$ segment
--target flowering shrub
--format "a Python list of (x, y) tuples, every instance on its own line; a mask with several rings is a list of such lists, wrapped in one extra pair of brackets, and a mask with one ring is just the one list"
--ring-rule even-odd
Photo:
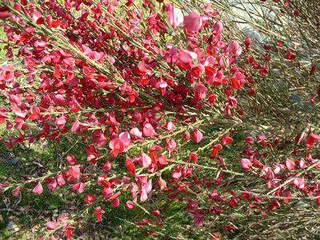
[[(261, 16), (266, 25), (257, 25), (259, 15), (246, 20), (248, 24), (257, 27), (265, 40), (261, 41), (242, 31), (234, 32), (228, 28), (237, 29), (228, 16), (237, 16), (226, 10), (233, 5), (223, 1), (210, 3), (174, 1), (73, 1), (21, 1), (4, 1), (0, 10), (0, 16), (6, 36), (5, 48), (7, 61), (0, 65), (1, 121), (7, 132), (2, 139), (7, 149), (15, 149), (20, 146), (38, 144), (44, 149), (53, 144), (60, 157), (44, 170), (35, 174), (27, 173), (20, 177), (13, 176), (1, 182), (1, 190), (4, 197), (30, 200), (59, 197), (64, 200), (57, 217), (52, 211), (46, 214), (45, 237), (70, 239), (80, 233), (81, 225), (91, 221), (125, 225), (127, 229), (125, 234), (138, 238), (172, 237), (205, 238), (219, 239), (222, 235), (231, 237), (241, 233), (251, 236), (254, 229), (240, 229), (247, 223), (261, 217), (269, 220), (276, 213), (289, 209), (302, 202), (305, 209), (317, 209), (320, 202), (318, 177), (320, 132), (317, 123), (319, 119), (319, 92), (317, 63), (310, 56), (320, 57), (310, 45), (314, 41), (294, 32), (296, 25), (289, 23), (309, 21), (309, 17), (295, 21), (308, 7), (298, 10), (299, 1), (258, 1), (262, 9), (268, 9), (281, 16)], [(267, 28), (272, 20), (280, 24)], [(288, 32), (283, 32), (289, 24)], [(282, 16), (288, 21), (284, 24)]]

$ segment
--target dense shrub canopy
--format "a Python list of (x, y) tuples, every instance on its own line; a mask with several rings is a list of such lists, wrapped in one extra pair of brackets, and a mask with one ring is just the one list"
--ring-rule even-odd
[[(111, 238), (130, 239), (158, 238), (195, 239), (247, 238), (282, 237), (276, 230), (288, 227), (294, 239), (302, 234), (312, 236), (319, 234), (317, 215), (320, 202), (319, 177), (319, 145), (320, 141), (319, 116), (320, 90), (319, 73), (320, 49), (318, 5), (315, 1), (221, 1), (85, 0), (15, 1), (11, 0), (1, 3), (0, 18), (3, 30), (0, 72), (0, 96), (1, 156), (4, 174), (0, 173), (0, 190), (5, 208), (11, 210), (4, 215), (7, 222), (17, 214), (27, 211), (31, 218), (19, 224), (33, 226), (35, 230), (31, 235), (51, 239), (89, 237), (93, 234), (111, 234)], [(297, 225), (308, 228), (308, 233), (301, 231)]]

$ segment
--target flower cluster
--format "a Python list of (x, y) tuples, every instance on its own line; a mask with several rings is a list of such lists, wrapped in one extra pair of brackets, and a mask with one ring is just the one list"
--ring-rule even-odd
[[(216, 221), (217, 229), (228, 232), (237, 229), (237, 222), (233, 221), (232, 212), (237, 210), (249, 215), (257, 211), (263, 216), (268, 212), (280, 208), (282, 204), (302, 199), (319, 203), (319, 183), (312, 180), (316, 173), (311, 172), (320, 166), (314, 151), (320, 142), (320, 137), (316, 132), (304, 131), (288, 144), (285, 137), (260, 133), (251, 125), (253, 121), (248, 109), (255, 101), (257, 87), (270, 72), (268, 65), (262, 62), (271, 59), (271, 55), (265, 54), (262, 59), (253, 57), (251, 37), (236, 39), (225, 33), (222, 12), (217, 11), (212, 4), (201, 3), (201, 10), (191, 10), (177, 4), (145, 0), (140, 3), (133, 1), (74, 1), (7, 1), (0, 11), (8, 44), (5, 48), (8, 61), (0, 66), (0, 91), (1, 95), (0, 122), (10, 133), (2, 139), (9, 149), (23, 143), (34, 144), (54, 142), (61, 145), (63, 162), (56, 168), (38, 177), (29, 175), (15, 183), (7, 181), (1, 184), (4, 193), (10, 192), (15, 198), (30, 194), (39, 195), (57, 192), (83, 199), (83, 205), (98, 222), (103, 221), (110, 209), (124, 207), (128, 211), (139, 208), (146, 216), (133, 224), (142, 228), (160, 227), (166, 224), (162, 218), (162, 211), (148, 202), (166, 197), (168, 202), (174, 202), (193, 219), (195, 225), (200, 226)], [(53, 237), (59, 234), (72, 238), (74, 221), (64, 215), (47, 223), (47, 229)], [(284, 55), (287, 62), (295, 61), (296, 55), (289, 49)], [(272, 47), (266, 44), (263, 48), (268, 52), (272, 51)], [(160, 234), (150, 228), (149, 235)]]

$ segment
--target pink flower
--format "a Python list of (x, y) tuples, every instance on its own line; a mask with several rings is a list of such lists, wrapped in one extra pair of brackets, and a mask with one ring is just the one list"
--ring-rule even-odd
[(13, 192), (11, 192), (13, 196), (18, 197), (20, 196), (20, 191), (21, 191), (23, 187), (21, 186), (17, 186), (16, 188), (11, 191)]
[(78, 165), (74, 165), (76, 166), (71, 166), (69, 170), (68, 171), (69, 174), (72, 178), (77, 179), (80, 177), (80, 166)]
[(123, 144), (125, 149), (126, 149), (130, 146), (131, 142), (130, 134), (127, 132), (123, 132), (119, 134), (119, 138), (122, 143)]
[(145, 137), (153, 137), (155, 135), (155, 131), (153, 127), (150, 123), (146, 123), (143, 128), (143, 133)]
[(164, 180), (160, 177), (158, 181), (158, 183), (160, 187), (161, 190), (166, 189), (167, 189), (167, 185), (165, 181), (166, 180)]
[(139, 129), (135, 127), (136, 128), (133, 128), (130, 130), (130, 134), (135, 137), (138, 138), (142, 138), (142, 133)]
[(57, 186), (57, 180), (56, 179), (52, 179), (47, 181), (49, 190), (53, 192), (56, 188)]
[(66, 183), (62, 174), (60, 174), (56, 176), (56, 180), (58, 185), (61, 186), (65, 185)]
[(111, 149), (111, 153), (113, 156), (117, 156), (120, 153), (124, 151), (124, 147), (122, 143), (119, 138), (116, 138), (112, 139), (109, 143), (109, 148)]
[(285, 57), (286, 57), (287, 60), (293, 60), (297, 57), (296, 56), (291, 50), (288, 50)]
[(223, 149), (223, 146), (221, 144), (217, 144), (213, 146), (211, 155), (210, 156), (211, 158), (215, 158), (219, 153), (219, 151)]
[(43, 193), (43, 188), (41, 183), (39, 181), (38, 183), (32, 191), (34, 194), (39, 195)]
[(242, 52), (242, 48), (241, 47), (237, 41), (233, 40), (234, 41), (231, 41), (227, 48), (227, 51), (230, 56), (232, 56), (236, 57), (240, 56)]
[(72, 186), (72, 188), (74, 191), (78, 191), (78, 193), (81, 193), (85, 191), (85, 184), (82, 182), (78, 183), (77, 183)]
[(171, 122), (168, 122), (166, 128), (167, 128), (167, 132), (169, 133), (173, 132), (176, 128), (173, 122), (169, 121)]
[(180, 171), (176, 171), (172, 173), (172, 177), (176, 180), (178, 180), (182, 175)]
[(181, 10), (178, 8), (177, 8), (172, 4), (168, 4), (166, 7), (167, 12), (168, 16), (168, 20), (169, 22), (172, 26), (175, 29), (183, 23), (184, 19), (184, 17)]
[(148, 154), (142, 153), (141, 157), (142, 165), (144, 168), (148, 168), (151, 164), (152, 162), (151, 158), (147, 155)]
[(151, 179), (147, 181), (143, 183), (142, 182), (141, 190), (140, 201), (143, 202), (147, 200), (149, 192), (150, 193), (152, 189), (152, 181)]
[(302, 189), (305, 187), (305, 182), (304, 178), (294, 178), (293, 183), (297, 188)]
[(133, 209), (135, 206), (134, 202), (130, 200), (125, 203), (125, 204), (128, 209)]
[(223, 23), (220, 21), (218, 21), (213, 27), (214, 32), (217, 34), (221, 34), (223, 31)]
[(75, 165), (77, 162), (77, 160), (75, 156), (73, 155), (68, 155), (66, 158), (68, 164), (71, 165)]
[(170, 151), (168, 152), (172, 152), (176, 149), (177, 145), (176, 141), (174, 139), (170, 139), (166, 141), (167, 145), (166, 143), (167, 147), (168, 150)]
[(302, 157), (302, 159), (300, 159), (299, 164), (300, 169), (305, 169), (307, 166), (305, 161)]
[(167, 165), (168, 164), (168, 160), (166, 156), (164, 155), (160, 155), (158, 159), (158, 162), (162, 165)]
[(248, 36), (247, 36), (244, 43), (245, 43), (246, 49), (247, 50), (249, 50), (252, 42), (251, 38)]
[(197, 54), (191, 51), (185, 50), (181, 49), (178, 56), (178, 60), (183, 63), (190, 64), (193, 60), (197, 59)]
[(251, 168), (252, 164), (252, 163), (249, 159), (243, 158), (245, 159), (241, 159), (241, 165), (243, 169), (247, 171)]
[(109, 142), (109, 147), (113, 156), (117, 156), (119, 152), (120, 153), (125, 152), (131, 144), (131, 138), (129, 133), (127, 132), (123, 132), (118, 135), (120, 136), (113, 139)]
[(55, 120), (55, 124), (61, 129), (65, 126), (66, 122), (66, 118), (65, 115), (60, 116), (62, 117), (57, 117)]
[(47, 229), (50, 230), (56, 230), (57, 229), (59, 224), (58, 223), (57, 221), (50, 221), (48, 222), (47, 223)]
[(202, 19), (198, 12), (192, 11), (189, 15), (184, 17), (184, 26), (187, 32), (198, 32), (200, 29), (202, 25)]
[(288, 170), (295, 170), (296, 169), (296, 165), (292, 160), (288, 159), (286, 159), (285, 164)]

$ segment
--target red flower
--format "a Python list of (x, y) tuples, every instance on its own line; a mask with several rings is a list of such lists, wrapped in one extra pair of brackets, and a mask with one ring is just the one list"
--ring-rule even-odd
[(126, 161), (126, 167), (129, 172), (133, 175), (135, 176), (136, 174), (136, 166), (134, 164), (131, 160), (127, 158)]
[(84, 199), (85, 202), (88, 203), (92, 203), (96, 200), (96, 196), (93, 194), (85, 194)]
[(320, 135), (318, 135), (313, 133), (311, 134), (307, 137), (306, 144), (310, 149), (314, 147), (313, 146), (315, 142), (320, 143)]
[(246, 82), (245, 75), (238, 71), (231, 77), (230, 82), (230, 83), (232, 87), (237, 89), (241, 89)]
[(201, 83), (197, 83), (194, 88), (195, 98), (198, 100), (204, 100), (206, 98), (207, 92), (207, 88)]
[(223, 149), (223, 146), (221, 144), (217, 144), (213, 146), (211, 156), (209, 157), (214, 158), (219, 154), (219, 151)]
[(97, 222), (101, 222), (102, 220), (102, 214), (106, 212), (100, 207), (96, 207), (95, 209), (95, 213), (97, 221)]
[(233, 142), (233, 138), (229, 136), (224, 136), (226, 137), (223, 137), (221, 141), (222, 145), (228, 145), (232, 143)]
[(199, 143), (200, 143), (203, 138), (203, 133), (197, 129), (198, 130), (194, 131), (192, 135), (194, 142)]
[(4, 6), (0, 7), (0, 19), (8, 18), (10, 16), (10, 12), (8, 8)]
[(295, 60), (296, 59), (296, 55), (290, 50), (288, 50), (285, 57), (287, 60)]
[(252, 40), (251, 39), (248, 35), (245, 40), (245, 44), (247, 52), (249, 50), (252, 42)]

